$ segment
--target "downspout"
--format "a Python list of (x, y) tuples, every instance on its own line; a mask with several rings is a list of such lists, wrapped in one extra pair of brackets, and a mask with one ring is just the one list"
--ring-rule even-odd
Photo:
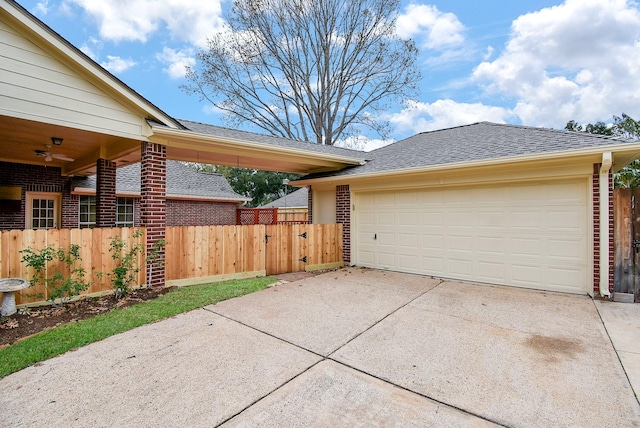
[(599, 243), (600, 256), (599, 263), (600, 272), (599, 285), (600, 296), (604, 298), (610, 298), (609, 285), (609, 278), (610, 268), (609, 264), (610, 254), (609, 246), (610, 238), (609, 228), (610, 222), (609, 197), (609, 175), (612, 164), (612, 152), (604, 152), (602, 156), (602, 162), (599, 173), (599, 219), (599, 234), (600, 238)]

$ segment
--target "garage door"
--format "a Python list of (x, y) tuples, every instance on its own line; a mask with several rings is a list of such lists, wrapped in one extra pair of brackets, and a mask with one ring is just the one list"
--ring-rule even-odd
[(394, 192), (358, 193), (354, 194), (355, 261), (357, 265), (456, 279), (574, 293), (584, 293), (588, 290), (590, 266), (589, 209), (587, 180), (537, 183), (524, 183), (486, 187), (456, 188)]

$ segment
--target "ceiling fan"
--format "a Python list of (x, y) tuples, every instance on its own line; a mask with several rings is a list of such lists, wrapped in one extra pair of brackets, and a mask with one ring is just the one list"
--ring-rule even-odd
[(54, 159), (62, 160), (64, 161), (71, 162), (75, 160), (66, 156), (62, 154), (60, 154), (49, 152), (52, 147), (51, 145), (45, 145), (46, 149), (47, 150), (35, 150), (35, 154), (40, 157), (44, 157), (46, 162), (50, 162)]

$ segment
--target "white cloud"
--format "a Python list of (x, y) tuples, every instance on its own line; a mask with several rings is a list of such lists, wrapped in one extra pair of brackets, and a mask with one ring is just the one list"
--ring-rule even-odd
[(106, 62), (102, 62), (100, 65), (112, 73), (121, 73), (134, 66), (138, 63), (130, 59), (124, 59), (120, 57), (108, 55)]
[(510, 110), (500, 107), (486, 105), (479, 103), (459, 103), (449, 99), (435, 101), (431, 103), (413, 102), (400, 112), (392, 114), (390, 121), (397, 129), (406, 132), (417, 133), (469, 124), (481, 121), (488, 121), (498, 123), (505, 123), (513, 114)]
[(194, 0), (114, 0), (106, 1), (84, 0), (70, 0), (81, 7), (97, 21), (101, 37), (116, 41), (137, 41), (146, 42), (150, 36), (166, 27), (171, 38), (202, 47), (206, 46), (206, 38), (212, 34), (222, 26), (223, 21), (221, 17), (221, 0), (208, 1)]
[(48, 0), (44, 0), (42, 1), (37, 3), (33, 10), (32, 11), (33, 14), (42, 16), (43, 15), (47, 15), (49, 10), (49, 4)]
[(176, 50), (166, 47), (164, 47), (162, 52), (157, 54), (156, 58), (163, 63), (169, 65), (163, 69), (171, 78), (176, 79), (184, 78), (187, 65), (188, 66), (194, 66), (196, 62), (193, 49), (180, 50)]
[(80, 47), (80, 50), (88, 56), (94, 61), (98, 61), (99, 56), (99, 52), (103, 47), (103, 42), (92, 37)]
[(566, 0), (563, 4), (521, 16), (513, 22), (510, 38), (503, 52), (493, 62), (483, 61), (473, 72), (473, 79), (482, 85), (487, 92), (517, 100), (514, 110), (524, 124), (538, 126), (563, 127), (568, 120), (574, 119), (580, 122), (590, 122), (603, 119), (622, 112), (637, 116), (640, 112), (640, 68), (637, 61), (640, 56), (640, 12), (636, 3), (624, 0)]
[(405, 8), (405, 12), (399, 16), (396, 22), (397, 34), (403, 38), (415, 38), (420, 46), (425, 48), (437, 50), (460, 45), (464, 42), (464, 37), (463, 33), (465, 28), (458, 19), (455, 14), (441, 12), (436, 6), (411, 3)]
[(495, 51), (495, 50), (492, 46), (488, 46), (483, 57), (483, 61), (487, 61), (492, 58)]
[(85, 43), (79, 48), (85, 55), (86, 55), (95, 61), (96, 61), (97, 57), (97, 56), (94, 50)]

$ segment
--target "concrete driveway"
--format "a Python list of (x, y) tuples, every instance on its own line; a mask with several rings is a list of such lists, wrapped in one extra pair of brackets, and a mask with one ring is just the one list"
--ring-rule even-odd
[(526, 427), (617, 427), (640, 426), (640, 407), (593, 301), (584, 297), (445, 281), (425, 277), (362, 269), (345, 269), (271, 288), (124, 333), (45, 362), (0, 380), (0, 421), (6, 426), (266, 426), (399, 426), (476, 427), (493, 426)]

